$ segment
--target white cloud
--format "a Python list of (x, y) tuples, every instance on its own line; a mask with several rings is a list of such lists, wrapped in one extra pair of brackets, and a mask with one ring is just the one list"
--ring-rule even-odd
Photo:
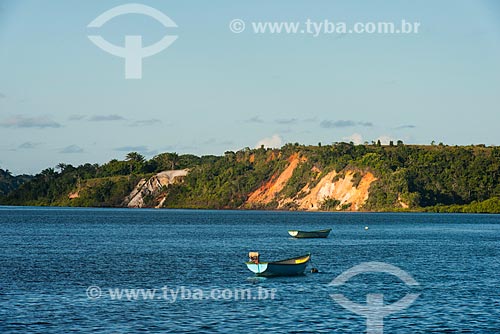
[(279, 124), (289, 125), (290, 124), (296, 124), (299, 120), (296, 118), (279, 118), (281, 119), (276, 119), (275, 122)]
[(412, 129), (416, 128), (416, 125), (410, 124), (404, 124), (406, 125), (402, 125), (395, 128), (396, 130), (405, 129)]
[(83, 148), (80, 147), (76, 145), (69, 145), (59, 151), (61, 153), (67, 154), (82, 153), (84, 152)]
[(352, 135), (345, 137), (341, 138), (344, 140), (348, 142), (352, 142), (357, 145), (362, 144), (363, 144), (363, 137), (361, 134), (357, 133), (353, 133)]
[(94, 122), (109, 121), (121, 121), (126, 119), (122, 116), (115, 114), (111, 114), (109, 115), (96, 115), (92, 116), (89, 120)]
[(25, 128), (58, 128), (62, 126), (60, 124), (47, 117), (26, 117), (22, 115), (17, 115), (0, 121), (0, 127)]
[(251, 118), (244, 121), (246, 123), (264, 123), (264, 122), (259, 116), (255, 116)]
[(25, 142), (18, 146), (19, 149), (34, 149), (39, 146), (39, 143), (31, 142), (27, 141), (29, 142)]
[(366, 127), (372, 127), (374, 123), (370, 122), (359, 122), (351, 120), (342, 120), (334, 121), (328, 120), (324, 120), (320, 122), (320, 126), (323, 128), (342, 128), (359, 126)]
[(144, 119), (142, 120), (137, 120), (131, 123), (130, 126), (135, 127), (150, 126), (154, 125), (158, 125), (162, 123), (162, 121), (158, 119)]
[(282, 139), (279, 135), (275, 134), (269, 138), (264, 138), (258, 141), (256, 145), (255, 144), (255, 148), (259, 148), (263, 145), (267, 148), (280, 148), (282, 145)]

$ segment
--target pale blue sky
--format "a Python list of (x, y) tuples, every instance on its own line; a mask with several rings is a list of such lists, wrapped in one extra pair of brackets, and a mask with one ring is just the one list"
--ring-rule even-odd
[[(446, 1), (176, 1), (141, 1), (167, 14), (179, 27), (167, 28), (147, 16), (130, 14), (114, 18), (99, 29), (87, 28), (88, 23), (103, 12), (127, 1), (32, 1), (0, 0), (0, 167), (18, 173), (33, 173), (61, 162), (76, 164), (122, 158), (131, 150), (140, 151), (149, 157), (164, 151), (200, 154), (221, 154), (225, 151), (254, 146), (266, 137), (273, 144), (292, 142), (312, 144), (354, 140), (401, 139), (407, 143), (429, 144), (432, 140), (449, 144), (500, 144), (500, 3), (494, 0)], [(419, 34), (405, 35), (291, 35), (253, 34), (249, 26), (251, 21), (284, 21), (303, 22), (309, 19), (317, 21), (417, 21), (421, 24)], [(99, 34), (114, 44), (123, 45), (124, 35), (142, 35), (145, 46), (154, 43), (166, 34), (177, 35), (178, 39), (167, 49), (143, 61), (143, 79), (124, 80), (124, 60), (104, 52), (87, 39), (88, 34)], [(247, 30), (240, 34), (231, 33), (227, 24), (236, 17), (247, 22)]]

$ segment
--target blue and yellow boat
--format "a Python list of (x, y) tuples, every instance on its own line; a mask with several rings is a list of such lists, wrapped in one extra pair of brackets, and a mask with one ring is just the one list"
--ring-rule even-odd
[(301, 256), (278, 261), (268, 262), (260, 262), (259, 256), (259, 252), (250, 252), (249, 255), (250, 261), (246, 262), (248, 269), (253, 272), (258, 276), (268, 277), (277, 276), (292, 276), (303, 275), (307, 265), (311, 258), (311, 253)]

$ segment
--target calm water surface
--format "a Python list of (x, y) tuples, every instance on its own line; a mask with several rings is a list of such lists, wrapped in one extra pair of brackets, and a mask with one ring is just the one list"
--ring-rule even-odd
[[(490, 215), (321, 213), (97, 209), (14, 208), (0, 207), (0, 333), (59, 333), (82, 332), (112, 333), (151, 332), (230, 333), (299, 333), (316, 332), (363, 333), (366, 329), (366, 319), (343, 308), (328, 296), (340, 292), (355, 303), (364, 304), (368, 293), (383, 293), (385, 303), (390, 304), (410, 293), (420, 293), (419, 298), (407, 309), (384, 318), (384, 333), (423, 333), (436, 332), (459, 333), (500, 333), (500, 216)], [(286, 258), (311, 252), (314, 265), (321, 273), (289, 278), (255, 279), (244, 264), (248, 251), (260, 251), (262, 260)], [(241, 300), (218, 298), (165, 300), (160, 293), (165, 288), (205, 292), (244, 289), (268, 291), (275, 289), (275, 298)], [(411, 288), (392, 275), (377, 273), (358, 274), (341, 287), (328, 286), (329, 282), (349, 268), (367, 261), (378, 261), (394, 265), (409, 273), (420, 285)], [(151, 300), (113, 300), (108, 289), (158, 289), (160, 294)], [(329, 239), (293, 239), (288, 236), (287, 229), (319, 229), (329, 227), (333, 229)], [(87, 298), (88, 286), (99, 286), (102, 293), (100, 298)]]

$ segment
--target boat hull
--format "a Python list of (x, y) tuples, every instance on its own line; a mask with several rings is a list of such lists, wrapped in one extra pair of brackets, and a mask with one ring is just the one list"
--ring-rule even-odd
[(327, 238), (331, 230), (332, 229), (326, 229), (328, 230), (313, 231), (309, 231), (289, 230), (288, 232), (292, 237), (299, 238)]

